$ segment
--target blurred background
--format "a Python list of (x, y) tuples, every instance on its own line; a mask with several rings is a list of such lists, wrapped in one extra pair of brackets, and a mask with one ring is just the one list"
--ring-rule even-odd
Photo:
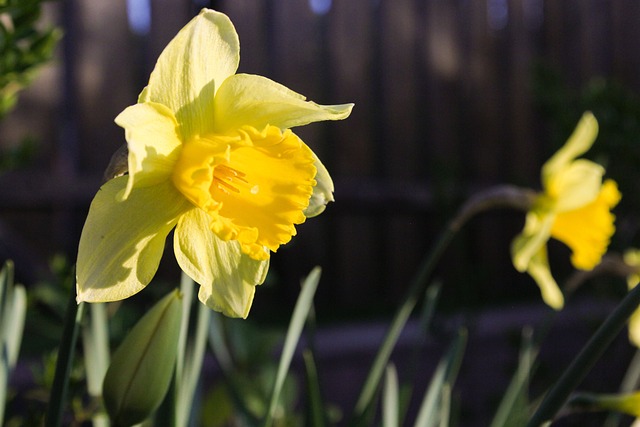
[[(51, 277), (51, 259), (74, 261), (82, 224), (112, 153), (124, 142), (124, 131), (112, 122), (117, 114), (136, 101), (160, 52), (175, 33), (204, 6), (228, 13), (239, 33), (241, 48), (240, 72), (265, 75), (321, 104), (356, 103), (352, 116), (346, 121), (314, 124), (295, 130), (318, 154), (335, 179), (336, 199), (321, 216), (299, 226), (297, 238), (274, 254), (268, 282), (258, 289), (251, 318), (284, 324), (298, 295), (300, 278), (317, 264), (324, 268), (316, 300), (316, 317), (327, 325), (387, 319), (402, 297), (421, 260), (447, 222), (466, 199), (479, 190), (506, 183), (539, 189), (541, 164), (564, 143), (584, 110), (592, 110), (600, 122), (600, 137), (588, 156), (602, 163), (621, 188), (623, 199), (616, 211), (618, 231), (611, 248), (620, 251), (638, 242), (640, 135), (640, 2), (633, 0), (164, 0), (61, 0), (44, 3), (43, 27), (55, 25), (64, 31), (53, 61), (42, 68), (31, 86), (22, 92), (15, 109), (0, 122), (0, 149), (4, 160), (0, 183), (0, 257), (15, 259), (17, 278), (28, 286)], [(522, 212), (497, 211), (475, 218), (455, 240), (436, 273), (442, 285), (441, 310), (446, 313), (493, 310), (523, 314), (522, 305), (544, 308), (533, 280), (515, 271), (510, 261), (509, 244), (524, 224)], [(618, 299), (625, 291), (625, 280), (608, 278), (589, 282), (577, 295), (605, 302)], [(568, 249), (552, 243), (552, 269), (560, 284), (571, 273)], [(169, 238), (157, 282), (176, 283), (179, 277)], [(141, 299), (162, 293), (150, 287), (142, 292)]]

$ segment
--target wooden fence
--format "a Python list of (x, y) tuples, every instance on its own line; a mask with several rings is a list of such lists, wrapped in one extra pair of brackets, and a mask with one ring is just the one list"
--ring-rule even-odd
[[(230, 15), (242, 42), (240, 71), (265, 75), (321, 103), (356, 102), (352, 116), (344, 122), (313, 124), (297, 131), (322, 158), (336, 180), (336, 201), (322, 216), (299, 227), (299, 235), (273, 257), (273, 285), (259, 290), (255, 310), (271, 314), (275, 305), (288, 304), (297, 296), (298, 279), (317, 263), (325, 268), (318, 298), (319, 312), (325, 316), (374, 315), (386, 312), (398, 301), (420, 260), (456, 207), (474, 190), (505, 182), (538, 187), (540, 165), (557, 146), (550, 132), (550, 120), (536, 106), (532, 76), (533, 64), (541, 62), (557, 71), (568, 90), (579, 90), (596, 76), (618, 80), (632, 92), (640, 90), (640, 3), (633, 0), (232, 0), (190, 3), (185, 0), (151, 0), (150, 27), (134, 32), (129, 24), (125, 0), (67, 0), (47, 4), (47, 19), (64, 27), (66, 35), (57, 59), (23, 95), (18, 109), (0, 125), (0, 145), (6, 149), (30, 135), (40, 143), (39, 154), (30, 166), (0, 175), (0, 240), (3, 256), (15, 258), (24, 281), (31, 282), (43, 273), (50, 254), (61, 250), (73, 259), (82, 223), (110, 156), (124, 140), (122, 130), (113, 123), (114, 116), (136, 100), (161, 49), (200, 7), (207, 4)], [(514, 272), (509, 259), (509, 242), (522, 225), (521, 213), (500, 213), (479, 217), (455, 243), (439, 272), (447, 292), (458, 303), (525, 298), (538, 295), (532, 280)], [(175, 269), (162, 267), (162, 275), (177, 277)], [(173, 264), (171, 255), (162, 264)]]

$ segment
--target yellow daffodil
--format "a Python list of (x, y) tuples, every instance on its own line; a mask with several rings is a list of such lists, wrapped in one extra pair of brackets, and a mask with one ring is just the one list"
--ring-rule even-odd
[(247, 317), (252, 301), (255, 285), (263, 282), (268, 268), (270, 254), (296, 234), (295, 226), (322, 212), (326, 203), (332, 200), (333, 184), (327, 171), (313, 152), (290, 128), (318, 121), (343, 119), (349, 116), (353, 104), (325, 106), (306, 101), (304, 97), (273, 81), (257, 75), (235, 74), (239, 60), (239, 40), (232, 23), (224, 14), (205, 9), (178, 33), (161, 54), (138, 103), (125, 109), (115, 120), (124, 129), (128, 147), (128, 176), (117, 177), (103, 185), (92, 202), (80, 241), (77, 265), (77, 301), (102, 302), (124, 299), (142, 290), (156, 273), (168, 233), (175, 228), (173, 251), (182, 270), (200, 285), (199, 299), (208, 306), (230, 316)]
[(589, 270), (597, 265), (606, 251), (611, 237), (615, 231), (614, 222), (615, 217), (610, 211), (619, 201), (621, 196), (614, 181), (608, 180), (603, 181), (604, 167), (588, 160), (576, 158), (589, 150), (595, 140), (598, 130), (597, 121), (591, 113), (585, 113), (573, 133), (564, 146), (545, 163), (542, 170), (542, 182), (543, 190), (527, 214), (524, 229), (512, 244), (512, 257), (514, 265), (518, 271), (529, 273), (539, 286), (544, 301), (553, 309), (562, 309), (564, 302), (563, 295), (550, 272), (547, 256), (546, 242), (552, 237), (566, 244), (572, 251), (571, 263), (578, 269)]
[[(631, 274), (627, 277), (628, 289), (630, 290), (637, 286), (640, 281), (640, 250), (636, 249), (629, 249), (623, 254), (624, 261), (628, 266), (636, 269), (636, 273)], [(640, 309), (637, 309), (632, 315), (629, 320), (629, 339), (632, 344), (640, 348)]]

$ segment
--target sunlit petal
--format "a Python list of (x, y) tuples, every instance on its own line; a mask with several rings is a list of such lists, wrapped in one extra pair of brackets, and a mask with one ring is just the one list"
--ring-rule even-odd
[(252, 303), (256, 285), (261, 284), (265, 279), (269, 263), (268, 259), (264, 261), (257, 261), (242, 253), (238, 241), (224, 242), (208, 229), (210, 219), (206, 213), (198, 208), (193, 208), (179, 220), (174, 237), (174, 249), (177, 261), (184, 272), (201, 285), (198, 298), (209, 307), (228, 316), (246, 318)]
[(115, 197), (125, 188), (127, 177), (119, 177), (108, 182), (99, 190), (92, 203), (79, 243), (77, 266), (77, 301), (102, 302), (120, 300), (134, 295), (146, 286), (154, 276), (162, 255), (165, 239), (180, 217), (190, 206), (181, 194), (168, 182), (153, 186), (134, 189), (127, 200), (119, 202)]
[(305, 97), (267, 78), (255, 75), (237, 74), (226, 80), (217, 91), (215, 99), (215, 113), (214, 132), (223, 133), (247, 125), (262, 130), (267, 124), (284, 129), (319, 121), (345, 119), (351, 112), (354, 104), (332, 105), (319, 105), (313, 102), (305, 101)]
[(598, 134), (598, 125), (597, 121), (591, 112), (585, 112), (581, 118), (576, 128), (563, 147), (559, 150), (543, 165), (542, 172), (542, 179), (544, 183), (549, 177), (554, 175), (567, 166), (572, 160), (585, 153), (591, 148)]
[(554, 219), (554, 215), (540, 216), (534, 212), (529, 212), (526, 217), (525, 226), (521, 234), (516, 237), (512, 244), (512, 259), (515, 267), (518, 271), (523, 272), (527, 271), (532, 258), (538, 254), (542, 248), (544, 248), (549, 238)]
[(169, 179), (178, 156), (182, 144), (176, 132), (177, 123), (173, 114), (168, 108), (160, 104), (152, 103), (131, 105), (115, 118), (115, 122), (125, 129), (125, 136), (128, 144), (128, 167), (129, 179), (123, 198), (128, 197), (134, 185), (140, 187), (158, 184)]
[(304, 212), (304, 215), (308, 218), (314, 217), (322, 213), (325, 209), (327, 204), (334, 201), (334, 184), (327, 170), (318, 157), (313, 152), (314, 160), (314, 165), (317, 171), (315, 178), (316, 184), (313, 189), (312, 195), (309, 201), (309, 205)]
[(543, 300), (547, 305), (556, 310), (562, 309), (564, 304), (564, 298), (555, 280), (551, 274), (548, 262), (546, 246), (544, 246), (531, 259), (527, 267), (527, 272), (536, 282), (540, 289)]
[(163, 104), (173, 111), (181, 126), (180, 132), (184, 138), (199, 133), (211, 119), (214, 93), (224, 80), (235, 73), (239, 62), (239, 41), (234, 26), (226, 15), (212, 10), (204, 9), (201, 13), (187, 24), (168, 45), (163, 51), (150, 77), (149, 84), (140, 97), (142, 101), (151, 101)]
[(602, 184), (602, 178), (605, 171), (603, 167), (588, 160), (580, 159), (574, 161), (556, 174), (550, 177), (545, 184), (545, 192), (551, 199), (556, 200), (553, 209), (558, 212), (573, 210), (582, 207), (596, 199)]

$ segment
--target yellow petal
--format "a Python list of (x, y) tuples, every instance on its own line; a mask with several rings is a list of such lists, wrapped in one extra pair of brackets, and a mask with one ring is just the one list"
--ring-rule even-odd
[(149, 83), (139, 98), (144, 101), (153, 101), (167, 106), (175, 115), (182, 126), (180, 130), (183, 140), (190, 136), (199, 134), (213, 116), (213, 97), (217, 89), (226, 78), (234, 74), (239, 62), (239, 40), (234, 26), (226, 15), (212, 10), (203, 9), (201, 13), (187, 24), (166, 47), (160, 56), (150, 78)]
[(534, 211), (527, 213), (524, 230), (514, 240), (511, 247), (513, 264), (518, 271), (523, 272), (527, 271), (532, 258), (538, 254), (542, 248), (544, 248), (550, 236), (552, 226), (554, 219), (553, 214), (541, 215)]
[(354, 104), (332, 105), (319, 105), (309, 101), (305, 101), (305, 97), (267, 78), (255, 75), (237, 74), (227, 79), (220, 87), (216, 94), (215, 101), (215, 108), (214, 131), (220, 134), (247, 125), (262, 130), (267, 124), (284, 129), (319, 121), (346, 119), (350, 114)]
[(576, 158), (589, 150), (593, 144), (597, 136), (598, 130), (598, 125), (597, 121), (591, 112), (585, 112), (583, 115), (576, 128), (563, 147), (558, 151), (543, 165), (542, 172), (542, 181), (545, 182), (552, 176), (556, 174), (563, 169)]
[(158, 184), (169, 179), (180, 151), (181, 143), (177, 133), (177, 124), (173, 113), (165, 106), (155, 103), (144, 103), (134, 105), (127, 108), (115, 118), (115, 123), (124, 128), (128, 147), (128, 168), (129, 178), (123, 198), (128, 197), (134, 185), (140, 187)]
[(611, 237), (615, 231), (614, 223), (615, 217), (610, 210), (620, 201), (620, 194), (614, 181), (608, 179), (603, 185), (596, 199), (592, 202), (578, 209), (557, 214), (551, 232), (551, 236), (567, 245), (572, 251), (572, 263), (577, 269), (590, 270), (596, 266), (606, 252)]
[(540, 289), (543, 300), (547, 305), (556, 310), (562, 309), (564, 304), (564, 298), (556, 282), (551, 274), (548, 262), (546, 247), (543, 247), (530, 261), (527, 268), (528, 273), (536, 282)]
[(246, 318), (251, 307), (256, 285), (263, 283), (268, 270), (269, 260), (257, 261), (242, 253), (239, 243), (235, 241), (225, 242), (218, 238), (209, 228), (210, 217), (199, 208), (193, 208), (179, 220), (174, 236), (174, 249), (177, 261), (184, 272), (200, 285), (199, 298), (205, 305), (228, 316)]
[(304, 212), (304, 215), (309, 218), (319, 215), (324, 211), (328, 203), (334, 201), (334, 185), (330, 175), (325, 167), (316, 155), (313, 152), (314, 160), (314, 165), (317, 171), (315, 178), (316, 182), (312, 195), (309, 201), (309, 205)]
[(158, 267), (163, 250), (166, 236), (175, 225), (178, 218), (191, 206), (169, 181), (152, 187), (134, 189), (127, 200), (117, 202), (117, 194), (123, 190), (127, 181), (127, 177), (118, 177), (104, 184), (93, 199), (80, 239), (77, 263), (77, 301), (104, 302), (125, 299), (139, 292), (151, 281)]
[(582, 207), (596, 199), (600, 190), (602, 183), (602, 177), (605, 171), (603, 167), (588, 160), (580, 159), (572, 162), (552, 176), (544, 183), (545, 192), (555, 203), (551, 208), (557, 212), (573, 210)]

